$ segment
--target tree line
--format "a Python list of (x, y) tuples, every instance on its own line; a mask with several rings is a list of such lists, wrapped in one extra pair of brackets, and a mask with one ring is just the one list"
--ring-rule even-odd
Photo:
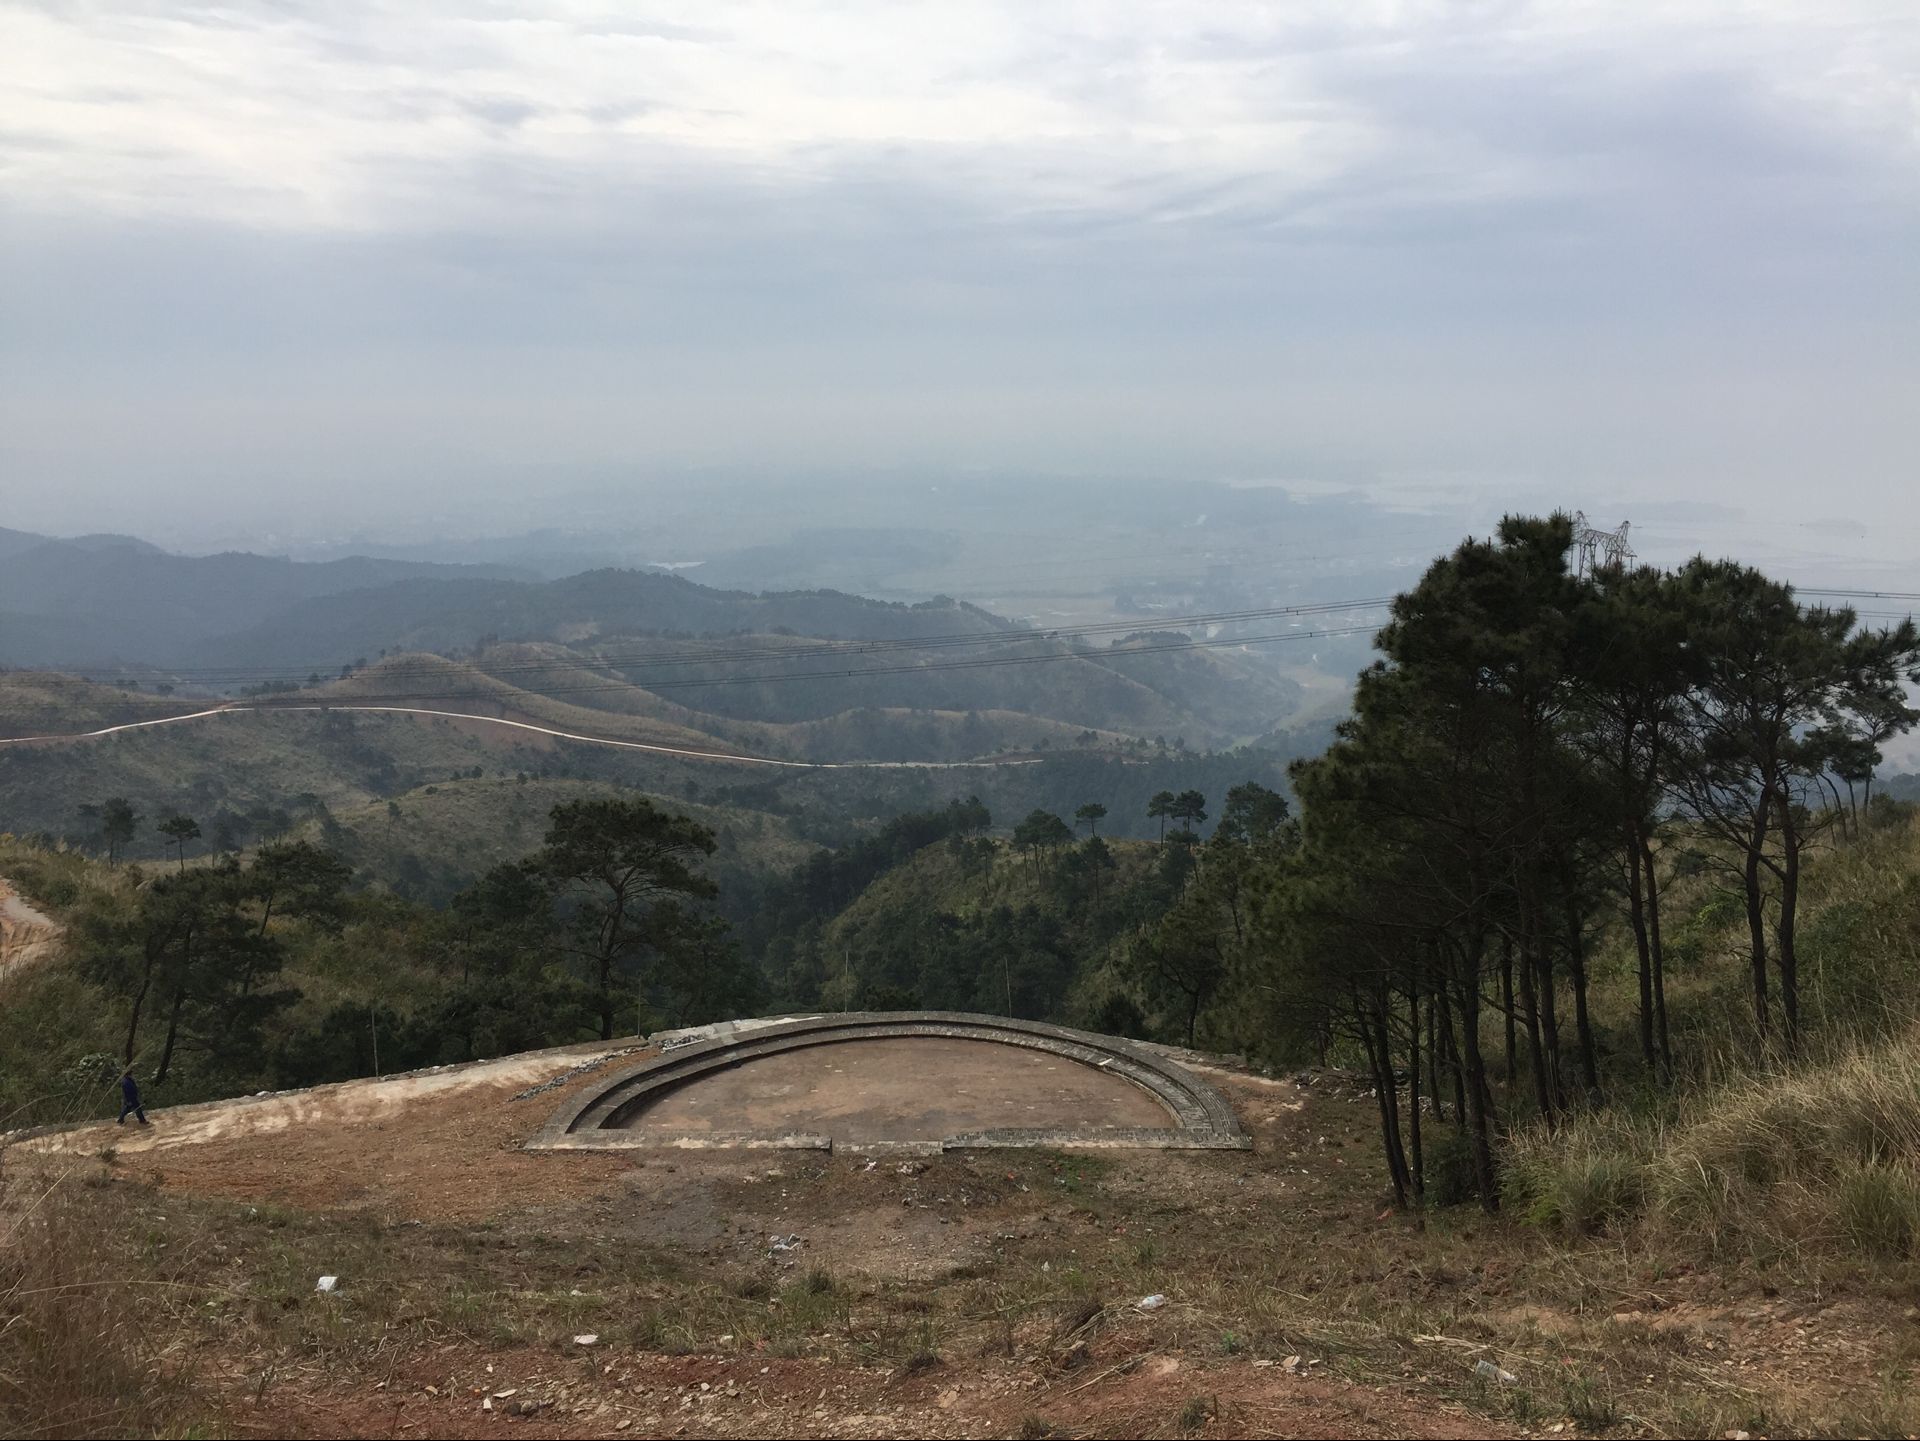
[(1422, 1114), (1453, 1122), (1482, 1204), (1497, 1204), (1495, 1074), (1547, 1124), (1602, 1099), (1603, 1075), (1589, 969), (1595, 932), (1616, 917), (1632, 936), (1638, 995), (1632, 1030), (1647, 1083), (1669, 1085), (1682, 1061), (1669, 1020), (1662, 892), (1678, 857), (1718, 869), (1744, 909), (1754, 1043), (1790, 1062), (1802, 1044), (1801, 986), (1796, 945), (1802, 867), (1808, 848), (1835, 828), (1858, 826), (1882, 743), (1914, 724), (1905, 683), (1920, 679), (1920, 640), (1911, 621), (1870, 630), (1847, 608), (1802, 604), (1790, 586), (1728, 560), (1577, 575), (1570, 567), (1571, 522), (1557, 517), (1506, 519), (1492, 539), (1466, 541), (1397, 600), (1376, 644), (1384, 657), (1359, 677), (1352, 711), (1326, 754), (1291, 768), (1302, 811), (1300, 842), (1267, 876), (1261, 903), (1261, 964), (1269, 1017), (1296, 1048), (1344, 1041), (1364, 1057), (1373, 1077), (1389, 1174), (1403, 1202), (1424, 1197), (1429, 1146)]
[[(270, 1075), (282, 1084), (304, 1084), (385, 1069), (435, 1064), (750, 1012), (761, 998), (757, 979), (711, 905), (716, 889), (701, 867), (716, 845), (709, 829), (637, 796), (575, 800), (553, 807), (542, 847), (518, 862), (496, 866), (439, 910), (352, 888), (352, 869), (333, 852), (303, 840), (275, 841), (246, 858), (227, 854), (190, 867), (183, 861), (191, 824), (161, 823), (181, 850), (174, 867), (149, 876), (134, 872), (131, 901), (83, 907), (77, 928), (85, 973), (125, 1010), (121, 1061), (164, 1085), (190, 1055), (202, 1077)], [(390, 987), (371, 976), (368, 999), (319, 1005), (290, 976), (297, 973), (333, 992), (347, 972), (384, 966), (394, 977)], [(119, 799), (99, 808), (110, 845), (134, 811)]]

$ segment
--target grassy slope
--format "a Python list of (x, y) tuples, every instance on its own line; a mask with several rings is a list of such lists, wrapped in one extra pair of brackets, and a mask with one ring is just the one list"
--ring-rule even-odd
[[(1675, 970), (1669, 994), (1683, 1083), (1671, 1097), (1637, 1089), (1635, 1041), (1624, 1029), (1613, 1033), (1615, 1103), (1552, 1134), (1523, 1130), (1516, 1139), (1510, 1186), (1522, 1212), (1575, 1234), (1649, 1229), (1768, 1262), (1793, 1262), (1808, 1256), (1854, 1255), (1884, 1261), (1920, 1257), (1920, 979), (1920, 820), (1892, 813), (1860, 839), (1818, 854), (1804, 873), (1800, 930), (1804, 1030), (1801, 1063), (1791, 1066), (1760, 1042), (1745, 974), (1745, 917), (1716, 871), (1701, 871), (1671, 885), (1667, 893)], [(1628, 1023), (1634, 1008), (1631, 952), (1616, 939), (1600, 956), (1598, 1010)]]
[(68, 733), (179, 714), (205, 708), (207, 702), (131, 692), (119, 687), (97, 684), (83, 677), (48, 671), (0, 672), (0, 738)]

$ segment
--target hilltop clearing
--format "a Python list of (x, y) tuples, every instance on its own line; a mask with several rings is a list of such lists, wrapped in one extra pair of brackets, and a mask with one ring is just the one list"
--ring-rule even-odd
[[(1386, 1211), (1365, 1086), (1333, 1073), (1273, 1081), (1191, 1054), (1255, 1136), (1253, 1153), (979, 1152), (910, 1159), (741, 1152), (522, 1153), (520, 1143), (607, 1059), (645, 1056), (628, 1040), (425, 1074), (155, 1113), (151, 1131), (82, 1128), (9, 1148), (0, 1175), (67, 1177), (43, 1223), (50, 1235), (98, 1237), (148, 1353), (181, 1388), (164, 1392), (178, 1424), (269, 1428), (284, 1435), (461, 1434), (526, 1425), (548, 1435), (997, 1436), (1703, 1434), (1884, 1430), (1878, 1339), (1904, 1303), (1869, 1278), (1748, 1281), (1680, 1263), (1663, 1248), (1562, 1248), (1469, 1213), (1439, 1213), (1423, 1229)], [(98, 1225), (103, 1208), (134, 1224)], [(1480, 1377), (1482, 1360), (1514, 1379)], [(799, 1241), (770, 1255), (770, 1235)]]

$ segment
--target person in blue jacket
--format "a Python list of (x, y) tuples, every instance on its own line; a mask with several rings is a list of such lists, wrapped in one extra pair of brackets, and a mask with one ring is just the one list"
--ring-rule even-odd
[(117, 1123), (123, 1124), (128, 1114), (134, 1114), (142, 1126), (150, 1124), (145, 1116), (139, 1088), (131, 1069), (127, 1069), (122, 1074), (119, 1083), (123, 1098), (123, 1105)]

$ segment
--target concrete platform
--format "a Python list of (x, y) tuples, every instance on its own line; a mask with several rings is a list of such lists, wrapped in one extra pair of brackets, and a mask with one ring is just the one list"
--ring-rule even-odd
[(1040, 1024), (958, 1013), (910, 1012), (813, 1016), (744, 1028), (677, 1046), (666, 1055), (626, 1069), (561, 1107), (530, 1149), (745, 1146), (832, 1149), (952, 1149), (1001, 1146), (1086, 1146), (1244, 1148), (1248, 1141), (1220, 1096), (1179, 1065), (1127, 1041)]

